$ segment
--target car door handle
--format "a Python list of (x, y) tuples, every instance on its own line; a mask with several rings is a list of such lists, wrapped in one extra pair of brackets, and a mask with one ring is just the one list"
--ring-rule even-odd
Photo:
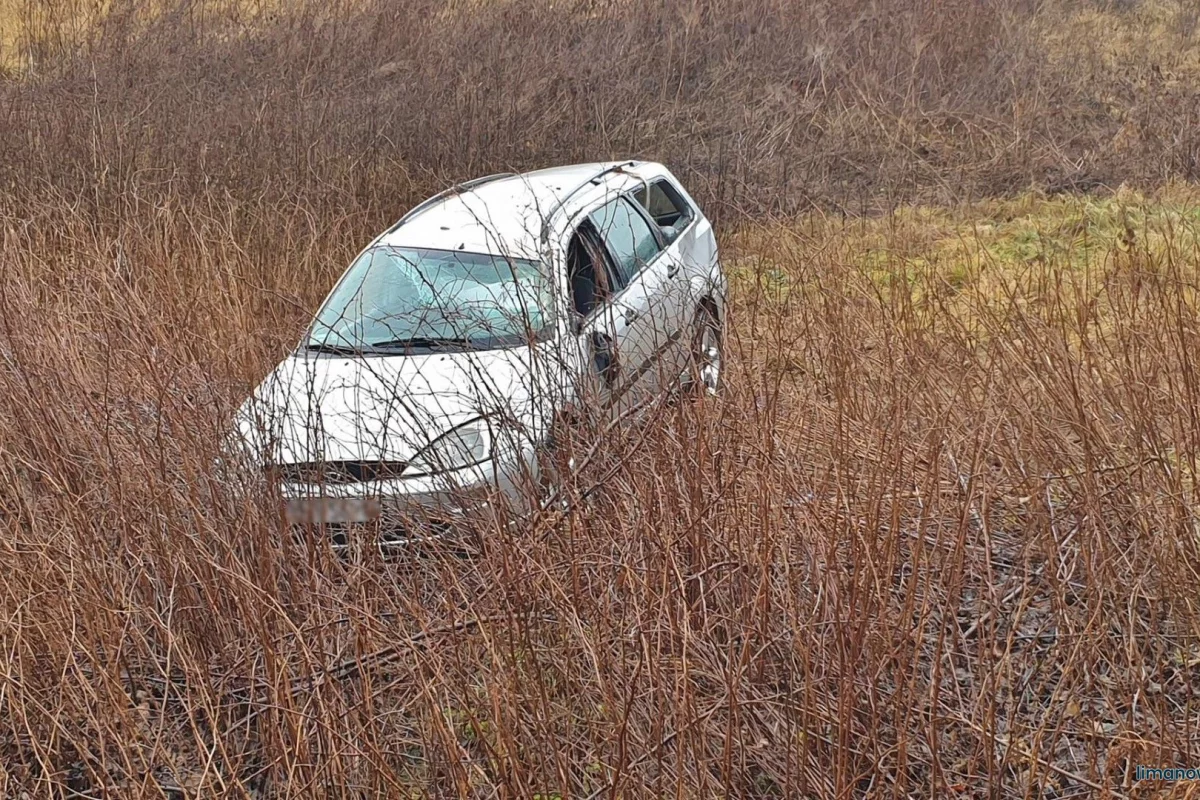
[(626, 325), (633, 323), (639, 317), (639, 313), (636, 309), (626, 307), (623, 313), (623, 319)]
[(678, 274), (680, 270), (680, 266), (679, 262), (671, 262), (668, 267), (666, 274), (668, 278), (674, 278)]

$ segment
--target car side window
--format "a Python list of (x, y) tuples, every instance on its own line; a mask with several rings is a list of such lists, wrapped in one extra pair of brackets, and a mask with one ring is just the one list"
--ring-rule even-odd
[(643, 215), (622, 196), (607, 203), (589, 217), (606, 244), (616, 264), (618, 273), (618, 284), (614, 291), (624, 287), (656, 256), (661, 249), (658, 239)]
[(669, 181), (660, 178), (637, 190), (633, 195), (635, 201), (643, 208), (659, 227), (663, 237), (668, 244), (676, 238), (695, 217), (692, 207)]
[(567, 250), (568, 275), (573, 308), (580, 316), (586, 317), (613, 292), (618, 291), (620, 287), (618, 271), (591, 221), (584, 220), (571, 238)]

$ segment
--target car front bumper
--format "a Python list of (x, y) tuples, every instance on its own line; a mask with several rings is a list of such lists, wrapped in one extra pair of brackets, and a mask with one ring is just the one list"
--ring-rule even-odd
[(288, 523), (301, 526), (341, 526), (378, 523), (384, 528), (401, 528), (418, 534), (459, 524), (472, 517), (477, 518), (499, 508), (522, 508), (537, 474), (536, 460), (530, 454), (515, 466), (502, 466), (490, 461), (443, 475), (425, 476), (349, 484), (315, 484), (287, 482), (278, 485)]

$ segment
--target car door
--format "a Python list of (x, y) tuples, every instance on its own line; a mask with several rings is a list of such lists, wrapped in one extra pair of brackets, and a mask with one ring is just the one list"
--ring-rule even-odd
[(615, 272), (615, 285), (609, 303), (621, 367), (622, 389), (635, 404), (643, 401), (660, 387), (660, 357), (670, 329), (661, 298), (666, 265), (658, 263), (662, 254), (662, 243), (645, 217), (626, 196), (611, 199), (589, 216), (604, 245)]
[(567, 276), (579, 358), (580, 371), (572, 373), (578, 395), (590, 409), (608, 409), (615, 414), (631, 406), (637, 394), (627, 390), (625, 358), (636, 358), (636, 346), (622, 308), (614, 302), (615, 296), (626, 288), (622, 276), (590, 218), (585, 218), (571, 235), (567, 249)]
[(708, 232), (700, 230), (700, 215), (669, 180), (659, 176), (632, 193), (631, 197), (656, 231), (664, 250), (654, 265), (657, 313), (666, 331), (667, 351), (660, 360), (678, 375), (687, 367), (686, 359), (691, 355), (692, 320), (699, 301), (693, 290), (694, 277), (707, 274), (710, 260), (697, 250), (696, 241)]

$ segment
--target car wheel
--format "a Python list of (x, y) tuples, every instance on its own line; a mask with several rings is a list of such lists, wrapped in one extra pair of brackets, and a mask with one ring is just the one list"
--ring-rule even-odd
[(723, 333), (721, 324), (711, 306), (704, 304), (697, 310), (693, 328), (693, 341), (690, 359), (688, 382), (688, 387), (691, 393), (698, 396), (715, 396), (720, 388), (723, 363)]

